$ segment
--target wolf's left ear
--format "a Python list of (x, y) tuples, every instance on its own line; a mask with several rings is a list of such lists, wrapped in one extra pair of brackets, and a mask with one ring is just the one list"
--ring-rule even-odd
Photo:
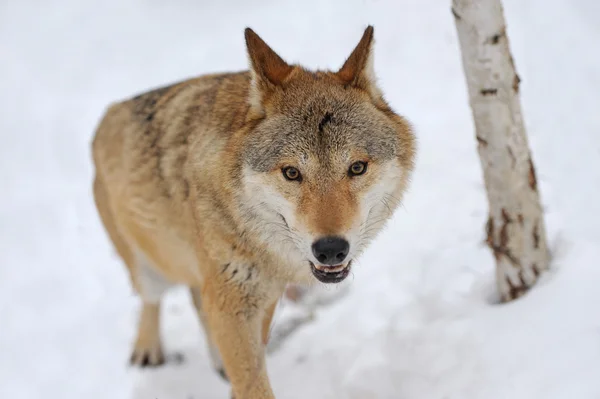
[(381, 93), (376, 84), (376, 79), (374, 71), (373, 61), (374, 30), (373, 26), (367, 26), (360, 41), (351, 54), (340, 69), (336, 74), (341, 81), (345, 84), (360, 88), (366, 91), (372, 96), (374, 100), (381, 98)]
[(245, 28), (245, 38), (248, 54), (250, 61), (250, 70), (252, 80), (250, 90), (250, 96), (249, 100), (251, 105), (257, 111), (262, 112), (262, 104), (266, 96), (278, 86), (281, 86), (292, 71), (293, 67), (289, 65), (277, 54), (250, 28)]

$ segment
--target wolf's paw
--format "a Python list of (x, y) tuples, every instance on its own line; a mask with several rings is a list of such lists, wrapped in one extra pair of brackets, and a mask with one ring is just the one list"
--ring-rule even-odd
[(136, 345), (130, 359), (130, 364), (134, 366), (145, 367), (156, 367), (165, 364), (165, 357), (162, 350), (160, 344), (156, 344), (150, 346)]

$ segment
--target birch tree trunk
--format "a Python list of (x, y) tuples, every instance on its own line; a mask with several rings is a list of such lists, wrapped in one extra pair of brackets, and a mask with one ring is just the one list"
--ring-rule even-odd
[(540, 272), (548, 268), (549, 259), (542, 208), (540, 202), (534, 165), (531, 157), (522, 115), (519, 94), (520, 79), (516, 72), (509, 45), (501, 0), (452, 0), (452, 8), (461, 49), (463, 68), (467, 83), (470, 103), (475, 124), (479, 155), (483, 171), (489, 206), (489, 216), (486, 228), (488, 245), (491, 249), (496, 260), (498, 289), (502, 300), (506, 302), (523, 295), (536, 281)]

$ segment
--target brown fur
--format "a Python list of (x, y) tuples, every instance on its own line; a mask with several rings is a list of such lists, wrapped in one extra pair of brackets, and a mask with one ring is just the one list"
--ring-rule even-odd
[[(414, 156), (414, 138), (407, 122), (391, 110), (376, 87), (372, 73), (373, 28), (369, 26), (355, 50), (339, 72), (310, 72), (297, 65), (288, 65), (251, 30), (245, 30), (251, 70), (247, 72), (208, 75), (157, 89), (111, 106), (100, 123), (92, 146), (95, 166), (94, 196), (103, 224), (130, 273), (132, 283), (144, 302), (132, 362), (139, 364), (159, 364), (163, 359), (158, 331), (159, 300), (166, 283), (182, 283), (190, 286), (199, 317), (204, 324), (209, 344), (216, 345), (236, 398), (273, 398), (265, 367), (264, 347), (275, 306), (287, 282), (312, 282), (307, 259), (296, 264), (285, 256), (301, 259), (304, 253), (302, 237), (310, 240), (325, 235), (342, 235), (353, 229), (361, 234), (356, 257), (396, 207), (406, 187)], [(302, 170), (303, 182), (284, 180), (280, 168), (292, 165)], [(348, 165), (356, 161), (368, 162), (368, 172), (358, 178), (347, 175)], [(367, 215), (363, 210), (367, 194), (373, 196), (389, 185), (384, 197), (375, 199)], [(369, 220), (372, 211), (382, 213), (381, 220)], [(381, 201), (389, 211), (382, 210)]]

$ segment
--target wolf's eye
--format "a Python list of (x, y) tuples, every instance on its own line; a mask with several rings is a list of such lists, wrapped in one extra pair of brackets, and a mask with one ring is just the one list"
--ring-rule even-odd
[(297, 168), (291, 167), (286, 167), (282, 169), (282, 172), (285, 178), (290, 181), (300, 181), (301, 179), (301, 175)]
[(350, 167), (348, 171), (349, 176), (358, 176), (364, 174), (367, 170), (367, 164), (368, 163), (359, 161), (354, 163), (350, 166)]

